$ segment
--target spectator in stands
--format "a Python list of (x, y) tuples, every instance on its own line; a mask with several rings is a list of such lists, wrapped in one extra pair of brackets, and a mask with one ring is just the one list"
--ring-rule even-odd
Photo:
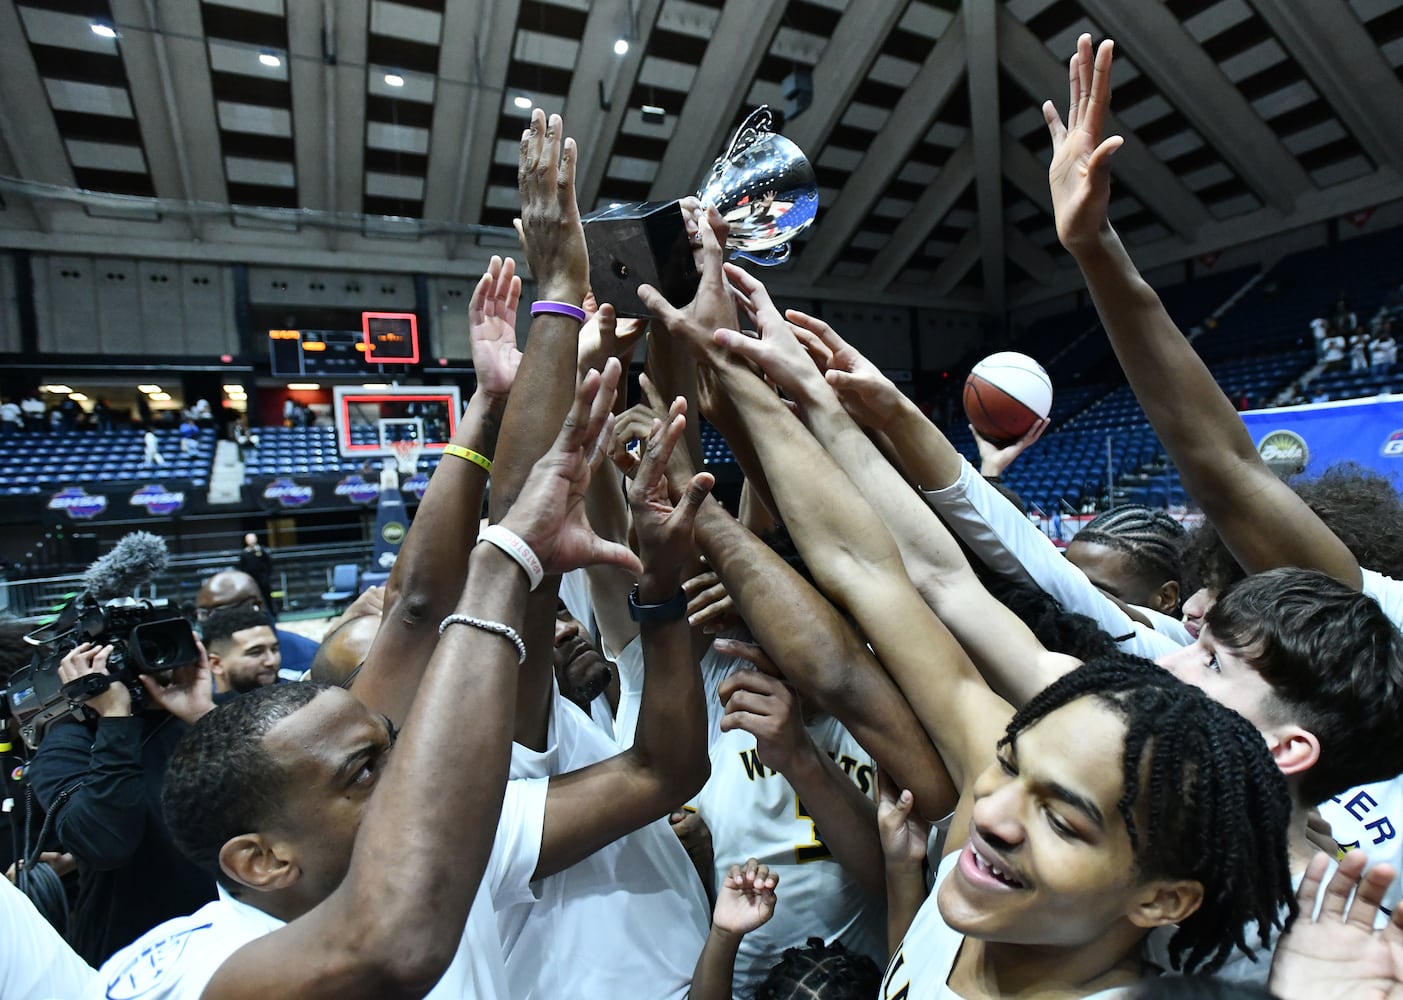
[(191, 416), (187, 415), (182, 421), (179, 429), (180, 439), (180, 450), (182, 455), (194, 453), (197, 448), (197, 436), (200, 430)]
[(1322, 360), (1327, 368), (1331, 368), (1341, 364), (1345, 360), (1347, 345), (1346, 338), (1339, 332), (1338, 328), (1332, 328), (1329, 335), (1325, 339), (1322, 346), (1324, 353)]
[(219, 697), (246, 693), (257, 688), (278, 682), (281, 659), (278, 639), (266, 614), (244, 607), (230, 607), (214, 610), (203, 623), (202, 631), (215, 687), (217, 703), (225, 699)]
[(1356, 330), (1348, 338), (1349, 346), (1350, 368), (1351, 373), (1362, 372), (1369, 368), (1368, 343), (1369, 338), (1364, 332)]
[(296, 425), (296, 419), (298, 411), (297, 403), (290, 396), (284, 401), (282, 414), (284, 427), (290, 428)]
[(1391, 329), (1392, 325), (1391, 320), (1386, 320), (1369, 344), (1369, 352), (1371, 373), (1376, 376), (1385, 376), (1391, 373), (1392, 366), (1396, 363), (1397, 345), (1392, 335)]
[(31, 392), (20, 404), (23, 415), (25, 429), (31, 431), (38, 431), (44, 429), (44, 422), (47, 408), (44, 403)]
[(153, 430), (148, 425), (144, 434), (144, 452), (142, 466), (163, 466), (167, 463), (160, 451), (158, 439)]
[[(84, 705), (82, 722), (64, 720), (44, 734), (29, 774), (36, 799), (48, 811), (63, 849), (73, 854), (78, 863), (79, 887), (71, 940), (79, 954), (94, 966), (153, 926), (215, 898), (213, 879), (183, 858), (170, 837), (160, 807), (160, 788), (177, 741), (213, 705), (209, 661), (203, 657), (198, 665), (180, 669), (165, 687), (146, 674), (139, 677), (148, 707), (136, 704), (126, 684), (117, 681)], [(64, 684), (89, 674), (105, 675), (112, 647), (83, 643), (67, 655), (58, 670)]]
[(244, 546), (239, 555), (237, 568), (253, 578), (261, 592), (264, 608), (271, 611), (274, 607), (272, 582), (273, 568), (273, 560), (268, 550), (259, 543), (256, 533), (249, 532), (244, 535)]
[(1315, 347), (1317, 362), (1324, 361), (1324, 342), (1329, 330), (1329, 321), (1322, 315), (1311, 320), (1310, 326)]
[[(216, 608), (231, 606), (242, 606), (266, 613), (270, 610), (265, 603), (257, 582), (246, 572), (235, 570), (217, 572), (205, 581), (196, 597), (196, 619), (203, 623)], [(318, 646), (317, 642), (293, 632), (274, 627), (281, 650), (282, 662), (281, 673), (284, 679), (295, 680), (300, 678), (310, 667)]]
[(20, 406), (11, 399), (7, 398), (0, 405), (0, 431), (7, 433), (23, 430), (23, 414)]
[(97, 428), (101, 433), (113, 430), (115, 426), (115, 414), (111, 406), (105, 398), (99, 398), (93, 410)]
[(1334, 323), (1335, 330), (1344, 335), (1348, 335), (1354, 332), (1357, 327), (1357, 316), (1351, 309), (1343, 292), (1342, 291), (1335, 306)]
[(214, 419), (210, 404), (207, 399), (202, 398), (197, 400), (191, 408), (191, 415), (199, 428), (208, 428), (213, 426)]

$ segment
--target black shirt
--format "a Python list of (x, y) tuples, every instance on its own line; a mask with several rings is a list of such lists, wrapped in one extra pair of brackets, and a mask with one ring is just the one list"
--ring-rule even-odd
[(95, 966), (151, 928), (168, 919), (192, 912), (216, 896), (213, 878), (187, 861), (172, 841), (161, 814), (160, 791), (166, 768), (179, 738), (189, 726), (161, 711), (132, 717), (99, 719), (95, 724), (63, 723), (48, 730), (36, 754), (29, 773), (36, 798), (53, 815), (59, 842), (79, 863), (79, 892), (71, 942), (82, 957)]

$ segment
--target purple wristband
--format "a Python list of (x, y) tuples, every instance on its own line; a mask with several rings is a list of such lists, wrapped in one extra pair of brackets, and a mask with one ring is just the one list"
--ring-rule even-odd
[(533, 317), (543, 314), (557, 314), (569, 317), (576, 320), (582, 324), (586, 322), (587, 317), (585, 311), (578, 306), (563, 302), (547, 300), (538, 300), (531, 306), (531, 313)]

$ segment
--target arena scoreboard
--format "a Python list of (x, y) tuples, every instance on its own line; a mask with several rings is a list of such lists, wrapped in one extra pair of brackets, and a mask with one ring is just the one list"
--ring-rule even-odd
[(269, 329), (268, 334), (271, 373), (276, 377), (333, 376), (354, 377), (375, 371), (382, 371), (384, 365), (413, 366), (421, 361), (417, 316), (413, 313), (363, 312), (361, 330), (301, 329)]

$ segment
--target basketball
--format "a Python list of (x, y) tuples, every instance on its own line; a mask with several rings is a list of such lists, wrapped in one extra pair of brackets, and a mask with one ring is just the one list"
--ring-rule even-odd
[(966, 380), (963, 395), (963, 405), (970, 423), (983, 437), (997, 444), (1011, 443), (1025, 434), (1035, 422), (1048, 416), (1052, 401), (1052, 384), (1047, 372), (1032, 358), (1018, 352), (1001, 352), (986, 357), (974, 366)]

